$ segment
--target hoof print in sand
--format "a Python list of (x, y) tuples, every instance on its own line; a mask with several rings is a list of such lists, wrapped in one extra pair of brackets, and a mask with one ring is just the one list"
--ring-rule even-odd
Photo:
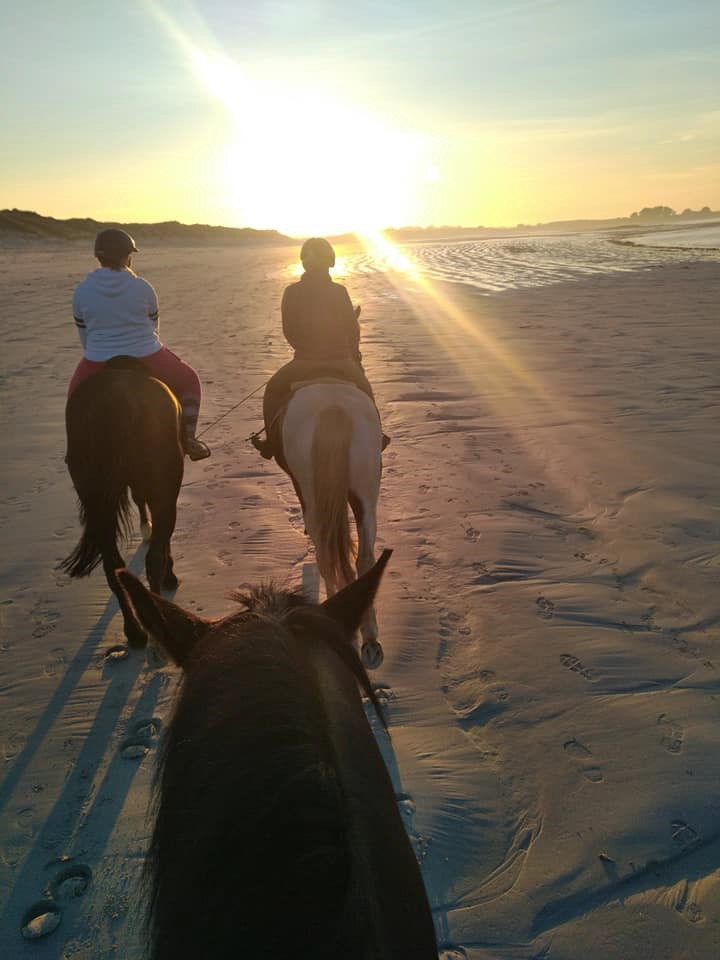
[(702, 910), (698, 904), (694, 902), (688, 902), (683, 913), (683, 914), (688, 921), (693, 924), (703, 922), (705, 918)]
[(381, 707), (387, 707), (391, 701), (396, 699), (396, 696), (392, 688), (388, 686), (380, 684), (381, 685), (373, 685), (372, 689), (375, 696)]
[(673, 841), (681, 847), (685, 848), (695, 844), (698, 840), (698, 832), (682, 820), (671, 821), (671, 833)]
[(571, 654), (565, 653), (560, 656), (560, 660), (563, 666), (570, 671), (578, 674), (588, 680), (593, 680), (593, 674), (591, 670), (585, 666), (578, 658)]
[(677, 754), (682, 751), (684, 736), (683, 728), (664, 713), (657, 718), (657, 724), (661, 727), (662, 733), (662, 737), (661, 742), (664, 748), (670, 753)]
[(24, 938), (30, 940), (38, 940), (51, 934), (59, 927), (61, 920), (61, 912), (57, 904), (49, 900), (43, 900), (34, 904), (26, 911), (21, 923), (21, 933)]
[(91, 868), (84, 864), (71, 865), (60, 871), (52, 883), (50, 891), (56, 900), (77, 898), (83, 895), (89, 886), (92, 876)]
[(120, 644), (111, 647), (107, 650), (104, 656), (105, 662), (113, 664), (123, 661), (129, 657), (129, 651), (127, 646)]
[(373, 670), (377, 669), (382, 665), (384, 658), (384, 652), (381, 644), (377, 641), (367, 641), (362, 644), (361, 649), (361, 660), (366, 670)]
[(408, 821), (412, 820), (416, 809), (416, 804), (410, 795), (406, 794), (397, 794), (396, 799), (400, 812)]
[(592, 752), (589, 748), (579, 741), (575, 739), (564, 742), (564, 748), (567, 754), (582, 762), (581, 771), (582, 775), (588, 780), (592, 782), (599, 782), (603, 780), (603, 774), (597, 766), (593, 765), (589, 765), (585, 762), (592, 756)]
[(548, 620), (553, 618), (554, 612), (554, 603), (541, 595), (536, 600), (537, 614), (540, 618)]

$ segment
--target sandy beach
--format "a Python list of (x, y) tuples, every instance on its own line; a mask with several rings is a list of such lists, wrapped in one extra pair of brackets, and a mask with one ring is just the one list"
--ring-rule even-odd
[[(720, 368), (717, 357), (720, 254), (698, 252), (624, 267), (616, 248), (616, 269), (487, 295), (470, 285), (404, 273), (350, 267), (343, 281), (362, 308), (362, 353), (392, 444), (385, 453), (377, 546), (395, 549), (376, 607), (386, 660), (374, 677), (388, 713), (392, 741), (383, 747), (430, 895), (443, 960), (710, 960), (720, 953)], [(1, 401), (4, 450), (0, 496), (0, 690), (2, 694), (0, 809), (0, 959), (140, 960), (143, 950), (137, 884), (150, 827), (146, 817), (155, 753), (172, 706), (178, 672), (112, 653), (123, 641), (121, 620), (101, 574), (73, 583), (56, 568), (80, 536), (75, 498), (64, 462), (64, 390), (80, 353), (70, 308), (73, 287), (93, 266), (88, 250), (6, 251), (0, 269), (4, 305)], [(134, 266), (159, 292), (162, 341), (199, 369), (205, 388), (201, 425), (214, 456), (186, 467), (174, 542), (179, 603), (213, 617), (231, 610), (230, 589), (270, 578), (296, 586), (313, 582), (312, 555), (291, 484), (276, 466), (261, 459), (245, 439), (261, 424), (260, 393), (215, 423), (291, 355), (280, 330), (279, 302), (298, 248), (181, 248), (144, 251)], [(28, 911), (44, 900), (61, 920), (55, 931), (32, 943), (20, 935)], [(143, 548), (137, 535), (125, 554), (133, 572), (142, 570)], [(202, 892), (187, 878), (188, 909), (202, 909)]]

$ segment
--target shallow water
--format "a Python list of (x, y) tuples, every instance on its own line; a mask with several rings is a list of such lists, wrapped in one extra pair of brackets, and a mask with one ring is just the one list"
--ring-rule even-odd
[(693, 249), (709, 248), (720, 249), (720, 223), (715, 223), (708, 225), (699, 226), (692, 228), (683, 228), (654, 232), (628, 239), (639, 246), (666, 247)]
[[(407, 273), (417, 272), (426, 279), (464, 283), (488, 294), (515, 289), (538, 287), (602, 275), (650, 269), (664, 263), (695, 262), (701, 259), (720, 259), (720, 252), (673, 249), (655, 249), (616, 243), (603, 234), (577, 234), (558, 236), (497, 238), (408, 244), (398, 248), (403, 258), (407, 258)], [(393, 266), (383, 254), (371, 250), (345, 256), (344, 268), (347, 275), (390, 271)]]

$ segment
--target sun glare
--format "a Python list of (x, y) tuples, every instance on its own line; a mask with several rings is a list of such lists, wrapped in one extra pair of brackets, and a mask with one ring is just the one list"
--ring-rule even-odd
[(209, 41), (203, 46), (191, 39), (165, 11), (152, 4), (152, 9), (184, 54), (200, 84), (225, 108), (229, 122), (226, 143), (218, 146), (220, 158), (214, 172), (223, 193), (228, 223), (275, 229), (297, 236), (379, 230), (385, 225), (411, 222), (417, 190), (427, 181), (428, 159), (422, 137), (394, 128), (379, 115), (327, 91), (320, 80), (277, 72), (265, 74), (241, 67)]
[(408, 221), (418, 172), (417, 151), (410, 138), (385, 128), (381, 122), (350, 105), (323, 101), (317, 96), (267, 90), (252, 102), (246, 101), (235, 117), (235, 140), (227, 148), (221, 174), (227, 186), (227, 208), (233, 219), (260, 226), (273, 227), (294, 235), (329, 234), (376, 230), (392, 222)]

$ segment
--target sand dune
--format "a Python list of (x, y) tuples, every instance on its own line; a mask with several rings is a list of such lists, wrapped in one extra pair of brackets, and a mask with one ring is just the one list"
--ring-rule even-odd
[[(395, 548), (377, 608), (387, 658), (375, 678), (388, 711), (393, 745), (384, 747), (407, 826), (424, 872), (445, 960), (713, 958), (720, 947), (720, 699), (719, 377), (715, 344), (720, 274), (712, 256), (483, 297), (468, 286), (437, 281), (433, 297), (418, 279), (362, 269), (345, 281), (363, 309), (363, 354), (393, 443), (386, 453), (377, 543)], [(72, 287), (92, 264), (75, 251), (10, 254), (0, 268), (5, 304), (2, 404), (5, 450), (0, 516), (4, 547), (0, 589), (3, 778), (0, 789), (0, 957), (135, 959), (142, 955), (136, 884), (150, 828), (145, 818), (155, 751), (173, 698), (177, 672), (114, 654), (123, 632), (101, 574), (73, 584), (54, 568), (78, 538), (74, 497), (64, 463), (64, 390), (79, 352), (69, 308)], [(253, 398), (207, 432), (214, 457), (187, 467), (174, 540), (180, 603), (214, 616), (230, 610), (229, 589), (262, 579), (312, 583), (312, 558), (290, 482), (243, 441), (259, 422), (260, 401)], [(148, 251), (137, 265), (160, 292), (163, 341), (199, 368), (205, 384), (204, 425), (213, 422), (265, 379), (289, 354), (279, 329), (279, 300), (296, 249)], [(45, 900), (61, 921), (55, 932), (33, 943), (19, 935), (27, 910)], [(126, 554), (133, 570), (141, 570), (142, 547), (136, 539)], [(188, 878), (188, 908), (201, 909), (202, 895)]]

